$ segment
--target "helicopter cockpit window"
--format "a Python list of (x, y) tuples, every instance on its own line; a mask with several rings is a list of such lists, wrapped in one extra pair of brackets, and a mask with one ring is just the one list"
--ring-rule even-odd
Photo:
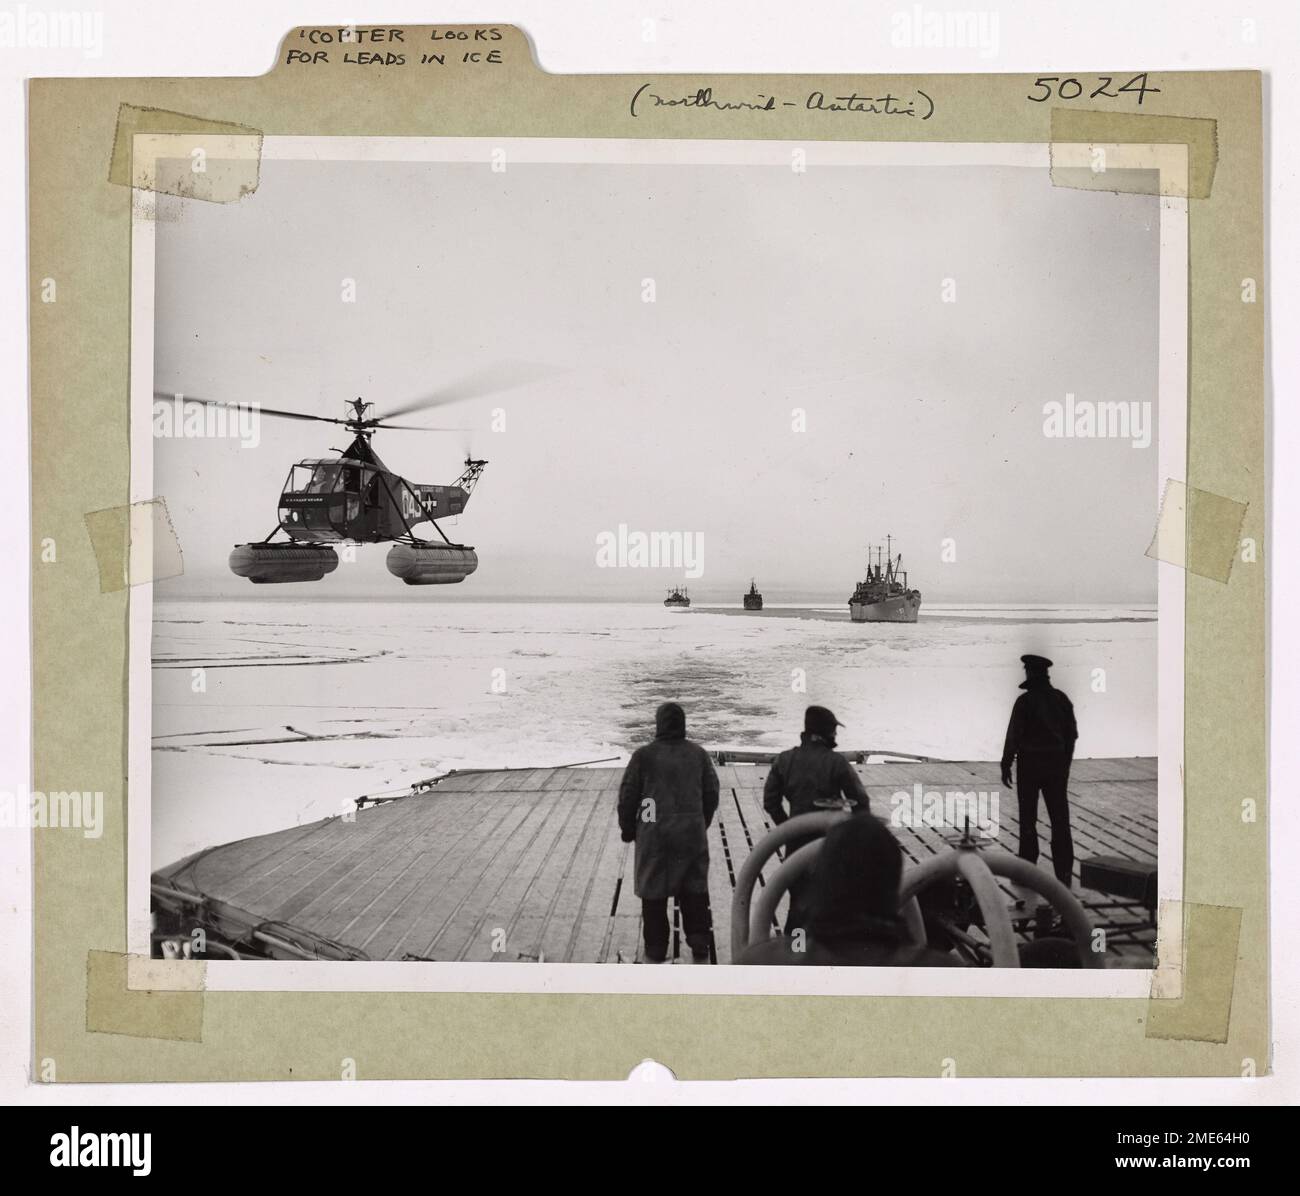
[(326, 494), (334, 490), (338, 482), (339, 470), (339, 464), (331, 462), (325, 462), (316, 465), (307, 488), (307, 493), (318, 494)]
[(289, 478), (285, 490), (292, 493), (303, 493), (307, 492), (313, 475), (314, 467), (310, 465), (296, 464), (291, 469)]

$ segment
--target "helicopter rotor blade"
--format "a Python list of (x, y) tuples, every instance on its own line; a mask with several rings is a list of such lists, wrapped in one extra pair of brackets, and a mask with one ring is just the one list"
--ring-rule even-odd
[(547, 378), (558, 372), (556, 368), (527, 362), (509, 361), (492, 365), (385, 412), (383, 419), (407, 415), (420, 411), (512, 390)]
[(249, 409), (258, 413), (282, 418), (305, 421), (324, 422), (341, 425), (346, 425), (349, 421), (339, 419), (283, 410), (264, 406), (256, 402), (236, 403), (202, 398), (182, 393), (178, 395), (155, 391), (155, 398), (164, 401), (173, 401), (178, 397), (187, 403), (196, 403), (206, 406), (224, 408), (232, 410)]
[(374, 428), (400, 430), (412, 430), (428, 432), (463, 432), (469, 430), (464, 428), (439, 426), (435, 427), (404, 424), (390, 423), (385, 420), (378, 420), (371, 422), (367, 422), (365, 428)]

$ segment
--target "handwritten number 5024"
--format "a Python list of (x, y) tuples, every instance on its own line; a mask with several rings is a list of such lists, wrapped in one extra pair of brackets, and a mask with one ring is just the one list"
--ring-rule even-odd
[[(1084, 94), (1085, 86), (1078, 78), (1038, 77), (1032, 87), (1042, 90), (1042, 94), (1029, 94), (1026, 99), (1036, 102), (1045, 102), (1055, 96), (1063, 101), (1079, 98)], [(1099, 97), (1119, 98), (1124, 93), (1136, 94), (1139, 107), (1146, 94), (1158, 94), (1160, 89), (1148, 85), (1146, 72), (1134, 76), (1116, 90), (1111, 90), (1115, 77), (1099, 75), (1097, 87), (1088, 93), (1089, 100)]]

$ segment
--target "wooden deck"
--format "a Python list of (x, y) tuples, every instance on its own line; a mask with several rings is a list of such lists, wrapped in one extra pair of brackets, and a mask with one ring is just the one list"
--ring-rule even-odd
[[(632, 890), (632, 846), (621, 843), (615, 814), (620, 768), (541, 768), (452, 774), (426, 792), (363, 808), (352, 820), (335, 818), (210, 849), (154, 874), (157, 886), (207, 898), (206, 919), (233, 938), (255, 926), (277, 941), (315, 945), (305, 953), (341, 957), (399, 960), (634, 962), (640, 959), (640, 909)], [(1156, 761), (1138, 758), (1075, 761), (1069, 793), (1076, 858), (1104, 855), (1156, 861)], [(771, 828), (761, 804), (766, 765), (720, 765), (721, 804), (710, 832), (710, 885), (717, 962), (728, 963), (730, 909), (735, 878), (752, 846)], [(999, 790), (998, 764), (983, 762), (857, 764), (878, 816), (889, 818), (892, 795), (921, 783), (928, 790)], [(904, 826), (895, 830), (909, 863), (949, 850), (948, 830)], [(1151, 961), (1150, 933), (1111, 949), (1113, 963), (1143, 967)], [(1001, 794), (999, 845), (1014, 853), (1018, 832), (1014, 794)], [(1050, 833), (1044, 817), (1039, 828), (1043, 865), (1050, 868)], [(1105, 921), (1140, 921), (1143, 912), (1108, 910)], [(688, 960), (674, 911), (673, 950)], [(1111, 899), (1076, 887), (1084, 902)]]

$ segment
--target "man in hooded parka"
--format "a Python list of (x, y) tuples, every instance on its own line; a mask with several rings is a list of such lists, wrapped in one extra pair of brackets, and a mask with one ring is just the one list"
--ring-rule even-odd
[(709, 957), (711, 921), (708, 894), (709, 853), (706, 835), (719, 803), (719, 782), (711, 759), (703, 747), (687, 739), (683, 707), (669, 701), (656, 710), (656, 739), (634, 751), (625, 770), (619, 790), (618, 815), (623, 842), (635, 842), (635, 892), (642, 902), (646, 962), (665, 962), (669, 948), (668, 898), (675, 898), (682, 917), (687, 943), (696, 962), (706, 962)]

